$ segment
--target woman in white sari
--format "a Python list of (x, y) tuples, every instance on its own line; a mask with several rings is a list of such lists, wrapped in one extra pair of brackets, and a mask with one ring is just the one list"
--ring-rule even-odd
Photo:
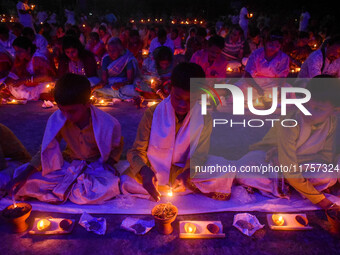
[(14, 40), (13, 45), (15, 52), (15, 57), (14, 64), (8, 76), (3, 82), (7, 87), (12, 96), (17, 99), (28, 100), (38, 100), (42, 95), (51, 92), (46, 86), (46, 82), (50, 82), (55, 75), (55, 71), (47, 56), (39, 52), (35, 51), (35, 47), (30, 40), (24, 37), (19, 37)]
[(99, 86), (97, 86), (96, 92), (103, 94), (110, 97), (117, 97), (123, 99), (128, 99), (133, 97), (138, 96), (138, 94), (135, 89), (135, 81), (139, 74), (138, 62), (137, 61), (131, 52), (124, 48), (120, 39), (118, 38), (112, 38), (109, 42), (107, 48), (108, 54), (103, 57), (102, 62), (102, 80)]

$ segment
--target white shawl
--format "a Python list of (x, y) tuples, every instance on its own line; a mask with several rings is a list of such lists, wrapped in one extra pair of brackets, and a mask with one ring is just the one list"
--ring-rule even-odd
[(153, 115), (149, 144), (147, 152), (147, 155), (153, 169), (156, 173), (159, 185), (164, 185), (168, 184), (171, 165), (176, 165), (180, 167), (184, 167), (186, 162), (195, 151), (204, 125), (204, 120), (201, 114), (199, 104), (196, 104), (190, 111), (185, 118), (181, 127), (176, 136), (176, 119), (175, 112), (172, 106), (170, 95), (160, 103), (156, 108)]
[[(56, 138), (57, 135), (66, 122), (66, 118), (59, 109), (50, 116), (50, 117), (47, 123), (42, 143), (41, 153), (42, 171), (42, 175), (44, 176), (56, 170), (61, 169), (64, 163), (59, 144)], [(100, 161), (104, 163), (108, 160), (112, 147), (120, 145), (121, 133), (121, 126), (117, 119), (95, 107), (91, 105), (91, 115), (95, 139), (101, 156)]]

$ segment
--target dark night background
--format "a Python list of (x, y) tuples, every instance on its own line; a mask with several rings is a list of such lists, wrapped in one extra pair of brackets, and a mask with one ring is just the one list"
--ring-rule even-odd
[[(131, 0), (55, 0), (51, 1), (45, 0), (33, 0), (28, 3), (33, 3), (46, 10), (50, 10), (56, 12), (57, 14), (65, 8), (72, 8), (78, 12), (91, 12), (95, 15), (99, 15), (103, 14), (107, 11), (113, 12), (117, 16), (123, 20), (132, 17), (168, 17), (172, 15), (191, 18), (190, 16), (200, 17), (212, 20), (220, 16), (226, 16), (233, 13), (235, 9), (238, 13), (243, 4), (242, 1), (210, 0)], [(338, 10), (335, 5), (335, 1), (305, 1), (287, 0), (283, 1), (263, 0), (252, 1), (248, 0), (249, 10), (255, 13), (263, 12), (272, 14), (274, 13), (280, 15), (281, 18), (287, 16), (294, 16), (299, 17), (303, 6), (307, 7), (312, 17), (319, 17), (337, 14)], [(15, 10), (16, 0), (0, 0), (0, 13), (10, 13), (15, 14)]]

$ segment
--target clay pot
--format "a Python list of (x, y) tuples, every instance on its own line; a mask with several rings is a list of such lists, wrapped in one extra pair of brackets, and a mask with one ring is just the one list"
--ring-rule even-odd
[(26, 231), (28, 229), (28, 225), (25, 220), (29, 217), (32, 210), (32, 206), (30, 204), (26, 203), (22, 202), (24, 203), (17, 203), (17, 208), (22, 208), (21, 211), (13, 211), (15, 210), (14, 205), (11, 205), (7, 207), (2, 211), (2, 215), (5, 220), (12, 225), (12, 228), (13, 232), (18, 233)]
[(178, 211), (177, 207), (171, 205), (175, 211), (175, 215), (170, 218), (165, 218), (167, 219), (160, 218), (154, 215), (156, 210), (158, 206), (162, 205), (163, 204), (158, 204), (160, 205), (157, 205), (152, 209), (151, 214), (153, 215), (155, 222), (156, 229), (157, 229), (160, 234), (168, 235), (172, 233), (173, 232), (173, 228), (171, 224), (171, 223), (175, 221), (176, 217), (177, 217)]

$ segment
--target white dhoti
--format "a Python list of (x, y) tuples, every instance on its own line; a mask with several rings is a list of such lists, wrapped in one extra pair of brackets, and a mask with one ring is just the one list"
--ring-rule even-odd
[[(94, 135), (100, 154), (100, 158), (95, 162), (88, 164), (83, 160), (73, 160), (71, 164), (64, 160), (60, 148), (59, 141), (55, 138), (66, 122), (66, 118), (59, 109), (51, 115), (47, 123), (45, 132), (41, 148), (41, 157), (42, 171), (34, 174), (28, 179), (26, 183), (16, 194), (19, 197), (33, 197), (45, 202), (56, 203), (65, 202), (68, 198), (73, 202), (79, 204), (99, 204), (114, 197), (119, 194), (119, 178), (114, 175), (112, 170), (107, 170), (110, 166), (105, 164), (109, 158), (112, 148), (119, 146), (121, 139), (121, 128), (119, 122), (113, 117), (93, 106), (90, 107)], [(16, 170), (19, 172), (25, 165)]]
[[(187, 164), (194, 154), (199, 142), (204, 125), (204, 121), (203, 117), (200, 113), (200, 106), (197, 104), (194, 105), (184, 119), (182, 124), (176, 134), (176, 116), (169, 96), (158, 104), (153, 114), (149, 142), (146, 153), (152, 169), (155, 173), (160, 189), (174, 183), (170, 183), (171, 175), (175, 177), (179, 171), (186, 170)], [(197, 194), (203, 194), (209, 197), (219, 199), (225, 200), (229, 198), (230, 194), (232, 179), (222, 178), (215, 178), (211, 176), (197, 174), (190, 179), (185, 194), (193, 192)], [(140, 184), (130, 176), (122, 176), (121, 181), (121, 189), (124, 194), (130, 194), (139, 196), (140, 194), (148, 196), (141, 184)], [(209, 156), (205, 164), (214, 164), (221, 161), (226, 162), (224, 158)]]
[[(88, 164), (84, 161), (79, 161), (75, 160), (70, 164), (65, 161), (63, 168), (42, 176), (42, 172), (37, 172), (33, 174), (19, 190), (16, 195), (17, 199), (24, 198), (35, 198), (41, 201), (52, 203), (60, 203), (64, 202), (69, 198), (73, 203), (80, 204), (101, 204), (108, 200), (109, 200), (120, 194), (119, 187), (119, 178), (110, 171), (105, 169), (103, 164), (99, 162)], [(27, 166), (24, 165), (16, 171), (19, 171)]]
[[(267, 196), (283, 197), (282, 190), (283, 183), (279, 184), (278, 180), (283, 176), (275, 173), (266, 174), (256, 173), (244, 173), (237, 175), (237, 182), (241, 185), (251, 187), (257, 189), (262, 193)], [(266, 162), (266, 151), (257, 151), (252, 151), (248, 153), (243, 157), (239, 160), (234, 162), (234, 163), (238, 170), (242, 167), (247, 166), (251, 167), (254, 166), (266, 166), (271, 163)], [(307, 172), (302, 175), (311, 182), (318, 191), (322, 191), (334, 185), (337, 181), (337, 177), (333, 175), (333, 177), (326, 173), (317, 173), (313, 178), (309, 178), (310, 176)], [(249, 178), (246, 177), (249, 176)]]

